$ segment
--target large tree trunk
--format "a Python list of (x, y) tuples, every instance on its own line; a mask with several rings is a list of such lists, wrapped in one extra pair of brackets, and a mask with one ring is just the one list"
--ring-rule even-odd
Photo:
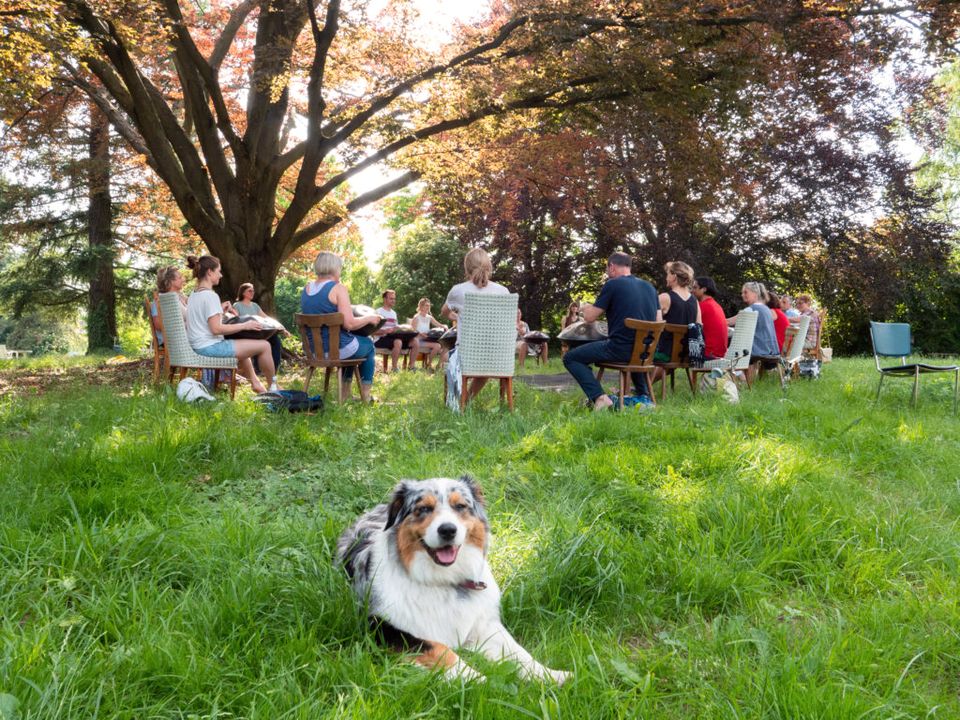
[(113, 348), (117, 336), (116, 299), (113, 269), (114, 253), (110, 183), (109, 122), (100, 110), (91, 104), (89, 143), (89, 172), (88, 243), (91, 255), (89, 286), (87, 330), (88, 334), (88, 353)]

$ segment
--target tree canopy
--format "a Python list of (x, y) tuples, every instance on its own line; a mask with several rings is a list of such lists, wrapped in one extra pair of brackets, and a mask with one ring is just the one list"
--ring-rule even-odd
[[(646, 104), (678, 108), (683, 116), (721, 96), (728, 102), (748, 101), (759, 87), (794, 89), (810, 85), (823, 113), (841, 102), (828, 78), (848, 59), (850, 47), (864, 47), (879, 57), (889, 56), (905, 38), (892, 20), (907, 15), (930, 43), (950, 41), (956, 28), (957, 9), (947, 1), (868, 5), (858, 2), (763, 1), (674, 3), (667, 0), (598, 3), (581, 0), (520, 0), (495, 4), (486, 22), (459, 30), (456, 41), (433, 53), (423, 49), (410, 35), (407, 4), (399, 0), (377, 15), (363, 3), (341, 5), (340, 0), (221, 0), (185, 5), (173, 0), (18, 0), (3, 15), (5, 31), (19, 49), (0, 56), (5, 77), (18, 70), (28, 79), (14, 84), (24, 99), (55, 79), (84, 90), (162, 181), (188, 224), (223, 263), (227, 288), (252, 279), (264, 304), (272, 305), (273, 282), (281, 263), (299, 248), (342, 222), (350, 213), (411, 182), (425, 171), (429, 146), (487, 118), (510, 116), (535, 108), (550, 114), (591, 103), (603, 123), (620, 109), (602, 105), (627, 98), (643, 98)], [(383, 161), (397, 166), (397, 175), (356, 197), (346, 190), (349, 179)], [(769, 63), (770, 47), (810, 62), (805, 72), (790, 76)], [(37, 57), (56, 60), (56, 72), (27, 73)]]

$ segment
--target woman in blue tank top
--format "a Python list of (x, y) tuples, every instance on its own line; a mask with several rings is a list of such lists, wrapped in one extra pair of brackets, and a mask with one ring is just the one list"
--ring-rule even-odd
[[(334, 253), (320, 252), (315, 261), (316, 280), (307, 283), (301, 294), (301, 312), (307, 314), (343, 313), (343, 328), (340, 333), (339, 354), (341, 359), (363, 358), (364, 362), (360, 365), (361, 397), (363, 402), (370, 402), (375, 365), (375, 352), (373, 343), (369, 338), (354, 336), (350, 331), (365, 326), (379, 323), (380, 319), (378, 315), (354, 317), (347, 289), (339, 282), (342, 268), (342, 259)], [(351, 395), (353, 367), (345, 367), (343, 373), (344, 379), (342, 401), (349, 399)], [(328, 329), (322, 328), (322, 342), (325, 350), (329, 343)], [(308, 340), (313, 348), (314, 338)]]

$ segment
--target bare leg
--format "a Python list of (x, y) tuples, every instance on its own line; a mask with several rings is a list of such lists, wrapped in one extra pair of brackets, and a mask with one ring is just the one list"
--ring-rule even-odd
[(467, 398), (468, 401), (474, 399), (480, 392), (488, 381), (488, 378), (471, 378)]
[(419, 352), (419, 339), (415, 337), (411, 341), (409, 347), (409, 357), (408, 370), (411, 371), (415, 370)]
[(398, 362), (400, 354), (402, 347), (402, 342), (399, 340), (395, 340), (393, 344), (391, 355), (392, 363), (392, 372), (396, 372), (398, 369)]
[(549, 349), (547, 341), (541, 344), (541, 360), (544, 365), (548, 364)]
[(518, 341), (517, 344), (517, 350), (519, 363), (519, 367), (522, 368), (524, 367), (525, 361), (528, 351), (528, 344), (524, 341)]
[(238, 360), (238, 367), (240, 371), (250, 382), (252, 389), (258, 394), (265, 391), (264, 385), (260, 382), (255, 373), (250, 358), (257, 357), (258, 363), (268, 385), (272, 384), (275, 376), (275, 371), (270, 344), (264, 340), (234, 340), (234, 347)]
[(372, 384), (360, 383), (360, 389), (361, 401), (365, 403), (370, 403), (372, 399), (371, 392)]

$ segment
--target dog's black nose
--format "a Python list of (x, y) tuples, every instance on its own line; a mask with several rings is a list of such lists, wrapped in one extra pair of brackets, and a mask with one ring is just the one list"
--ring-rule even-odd
[(437, 529), (438, 534), (441, 539), (448, 541), (453, 540), (457, 532), (457, 527), (451, 523), (442, 523)]

